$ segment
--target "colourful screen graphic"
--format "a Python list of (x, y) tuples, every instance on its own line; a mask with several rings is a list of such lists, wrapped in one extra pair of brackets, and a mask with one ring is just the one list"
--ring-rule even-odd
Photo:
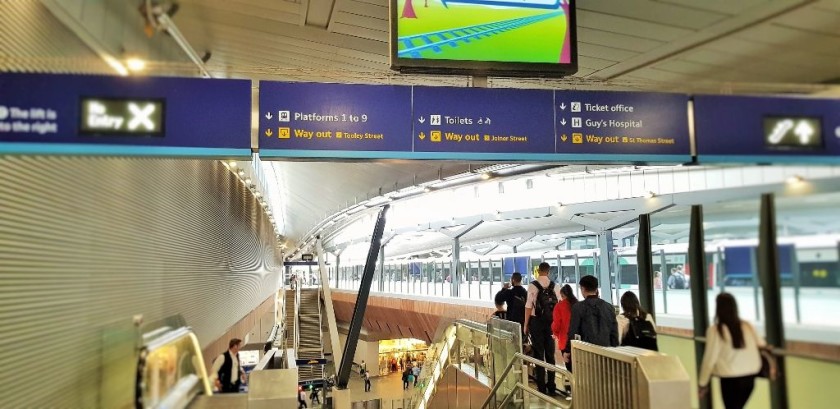
[(395, 24), (391, 26), (397, 33), (392, 38), (396, 44), (395, 57), (410, 64), (412, 60), (444, 60), (510, 63), (569, 64), (573, 59), (570, 10), (570, 0), (395, 0), (396, 6)]

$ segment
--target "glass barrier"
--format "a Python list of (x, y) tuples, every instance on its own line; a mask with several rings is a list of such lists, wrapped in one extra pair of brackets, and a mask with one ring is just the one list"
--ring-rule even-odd
[[(816, 328), (830, 329), (837, 331), (840, 326), (840, 317), (830, 312), (840, 310), (840, 219), (837, 208), (840, 201), (840, 193), (835, 192), (793, 197), (776, 198), (776, 223), (779, 260), (782, 288), (782, 310), (787, 338), (795, 338), (797, 333)], [(794, 180), (788, 188), (796, 190), (808, 189), (808, 181)], [(820, 342), (836, 344), (840, 342), (835, 333), (827, 333)]]
[[(502, 379), (502, 375), (505, 369), (514, 358), (514, 354), (522, 352), (522, 331), (520, 325), (514, 322), (493, 318), (488, 322), (487, 327), (490, 337), (490, 352), (491, 366), (493, 369), (492, 378), (494, 386), (496, 381)], [(496, 395), (496, 400), (501, 401), (513, 391), (518, 380), (515, 376), (507, 376), (502, 380), (503, 384), (498, 389)], [(515, 397), (517, 401), (522, 398), (521, 391), (517, 392), (521, 395)]]
[(196, 395), (202, 393), (212, 395), (201, 352), (197, 339), (189, 328), (184, 327), (160, 333), (153, 338), (147, 341), (141, 353), (138, 366), (137, 407), (161, 407), (165, 402), (168, 406), (179, 402), (188, 403)]

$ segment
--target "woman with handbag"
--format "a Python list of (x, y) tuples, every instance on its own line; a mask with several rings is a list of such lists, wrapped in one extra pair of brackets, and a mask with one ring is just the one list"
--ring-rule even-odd
[(765, 346), (765, 341), (759, 337), (751, 324), (739, 318), (736, 299), (730, 293), (720, 293), (716, 299), (716, 312), (715, 323), (707, 329), (705, 351), (698, 381), (700, 398), (704, 397), (709, 391), (708, 385), (712, 375), (720, 378), (722, 398), (726, 409), (742, 409), (753, 391), (755, 379), (762, 365), (759, 347)]

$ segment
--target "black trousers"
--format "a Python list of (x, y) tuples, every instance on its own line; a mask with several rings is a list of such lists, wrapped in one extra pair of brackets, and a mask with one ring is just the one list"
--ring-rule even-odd
[(365, 383), (365, 392), (369, 392), (371, 389), (371, 381), (366, 379), (364, 385)]
[[(536, 317), (531, 317), (529, 324), (529, 333), (531, 338), (532, 348), (532, 356), (537, 359), (553, 365), (555, 364), (555, 343), (551, 332), (550, 323), (546, 323)], [(543, 393), (556, 391), (555, 373), (549, 370), (547, 383), (546, 380), (546, 371), (543, 367), (535, 366), (535, 374), (538, 390)]]
[(725, 408), (728, 409), (742, 409), (746, 404), (754, 388), (755, 380), (755, 375), (749, 375), (749, 376), (725, 378), (720, 378), (721, 392)]
[(220, 393), (239, 393), (241, 383), (238, 379), (235, 383), (226, 385), (222, 384)]

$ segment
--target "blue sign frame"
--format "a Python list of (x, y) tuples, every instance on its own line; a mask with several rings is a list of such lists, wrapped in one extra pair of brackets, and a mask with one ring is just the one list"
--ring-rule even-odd
[[(665, 94), (622, 92), (583, 92), (542, 90), (388, 86), (304, 83), (260, 82), (260, 158), (354, 159), (470, 160), (515, 162), (522, 161), (633, 163), (683, 163), (691, 161), (687, 114), (688, 96), (683, 94)], [(561, 117), (567, 111), (567, 101), (581, 103), (584, 111), (567, 119), (596, 120), (619, 124), (606, 135), (586, 124), (567, 131), (563, 128), (572, 124)], [(571, 135), (577, 131), (608, 142), (572, 145)], [(586, 112), (586, 107), (606, 107), (606, 112)], [(635, 129), (619, 129), (629, 122)], [(657, 144), (659, 139), (669, 143)]]
[[(697, 160), (701, 163), (772, 163), (835, 164), (840, 163), (840, 100), (819, 98), (700, 95), (694, 97), (694, 111), (696, 135)], [(799, 122), (804, 118), (819, 120), (821, 124), (820, 130), (821, 146), (792, 149), (788, 147), (775, 147), (767, 141), (765, 120), (790, 117), (792, 123)]]
[[(0, 73), (0, 154), (43, 154), (76, 155), (211, 157), (222, 158), (249, 158), (251, 153), (251, 82), (246, 80), (212, 80), (192, 78), (164, 78)], [(147, 135), (105, 130), (94, 133), (82, 130), (82, 99), (161, 101), (164, 111), (160, 132)], [(103, 111), (99, 112), (105, 120), (122, 121), (136, 119), (117, 116)]]

